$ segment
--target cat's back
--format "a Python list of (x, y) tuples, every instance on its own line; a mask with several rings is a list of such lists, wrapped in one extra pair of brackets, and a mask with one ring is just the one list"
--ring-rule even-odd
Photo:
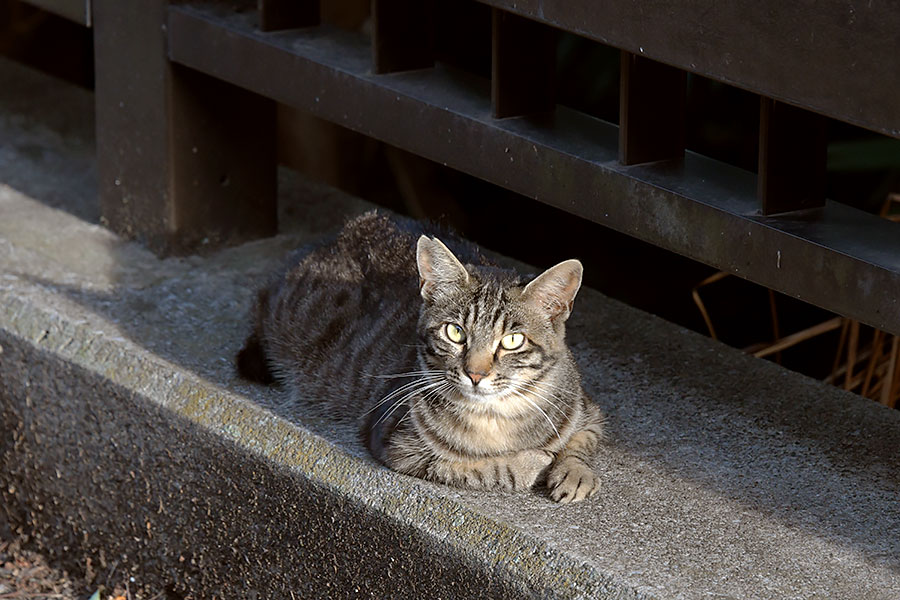
[(391, 376), (415, 370), (416, 324), (421, 303), (415, 254), (416, 243), (421, 233), (430, 233), (428, 226), (410, 220), (394, 218), (372, 211), (350, 220), (334, 238), (299, 251), (290, 259), (286, 271), (260, 294), (258, 321), (269, 362), (277, 378), (286, 383), (293, 395), (305, 395), (355, 411), (362, 409), (392, 384)]
[(409, 321), (416, 277), (413, 235), (383, 215), (371, 211), (352, 220), (333, 238), (300, 250), (291, 257), (286, 271), (268, 289), (266, 324), (269, 345), (278, 355), (288, 352), (301, 362), (327, 362), (332, 357), (334, 366), (360, 346), (365, 338), (378, 339), (397, 338), (396, 328)]
[[(416, 221), (392, 218), (375, 211), (370, 211), (351, 220), (335, 235), (321, 242), (299, 249), (289, 258), (285, 270), (270, 286), (273, 301), (278, 303), (278, 317), (299, 316), (295, 309), (310, 309), (316, 311), (308, 315), (314, 321), (336, 309), (342, 309), (348, 305), (360, 308), (376, 303), (399, 301), (416, 294), (417, 273), (415, 251), (418, 234)], [(379, 313), (367, 311), (357, 315), (360, 319), (377, 318)]]
[[(333, 304), (322, 307), (346, 305), (348, 291), (360, 292), (358, 301), (416, 298), (414, 309), (418, 307), (418, 274), (416, 260), (416, 244), (421, 235), (440, 235), (465, 263), (489, 264), (474, 245), (434, 225), (396, 216), (388, 216), (377, 211), (369, 211), (347, 222), (336, 235), (324, 241), (298, 250), (289, 260), (284, 274), (278, 277), (269, 289), (289, 304), (310, 304), (313, 298), (319, 296), (333, 300)], [(377, 315), (367, 313), (361, 317)]]

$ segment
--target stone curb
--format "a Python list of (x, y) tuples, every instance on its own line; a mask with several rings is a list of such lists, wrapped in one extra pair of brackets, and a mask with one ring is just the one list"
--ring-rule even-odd
[[(15, 344), (25, 345), (92, 372), (148, 401), (258, 456), (275, 466), (305, 479), (335, 495), (360, 504), (385, 521), (406, 525), (439, 542), (450, 556), (466, 557), (487, 575), (499, 572), (516, 583), (520, 593), (530, 589), (537, 597), (578, 598), (644, 598), (649, 597), (538, 540), (448, 499), (424, 493), (421, 486), (363, 459), (354, 456), (314, 434), (292, 424), (236, 394), (181, 369), (122, 338), (111, 337), (79, 319), (60, 314), (8, 293), (0, 295), (0, 327)], [(111, 525), (129, 515), (109, 515)], [(248, 582), (233, 582), (234, 589), (244, 589)], [(104, 456), (86, 457), (102, 463)]]

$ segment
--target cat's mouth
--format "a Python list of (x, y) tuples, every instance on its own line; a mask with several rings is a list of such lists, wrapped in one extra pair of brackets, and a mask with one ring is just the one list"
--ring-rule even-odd
[(460, 395), (467, 401), (480, 404), (500, 401), (509, 395), (510, 391), (489, 380), (483, 380), (477, 385), (473, 385), (471, 381), (466, 378), (461, 378), (457, 383), (457, 389)]
[(492, 390), (491, 391), (483, 390), (477, 388), (473, 389), (460, 388), (459, 391), (461, 396), (470, 401), (479, 403), (488, 402), (500, 399), (506, 395)]
[(458, 398), (461, 403), (461, 408), (476, 413), (483, 413), (498, 417), (514, 418), (533, 411), (535, 406), (534, 402), (513, 387), (502, 386), (492, 386), (491, 389), (471, 386), (466, 387), (461, 383), (458, 387)]

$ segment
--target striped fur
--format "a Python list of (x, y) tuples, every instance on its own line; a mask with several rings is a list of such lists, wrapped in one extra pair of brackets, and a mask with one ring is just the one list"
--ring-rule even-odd
[(452, 251), (419, 224), (370, 212), (349, 222), (334, 240), (298, 252), (287, 271), (259, 293), (253, 330), (237, 361), (243, 375), (264, 381), (270, 376), (286, 385), (290, 409), (303, 414), (358, 423), (374, 456), (397, 471), (453, 485), (475, 488), (527, 489), (544, 480), (552, 499), (563, 502), (582, 500), (597, 491), (600, 481), (589, 466), (602, 437), (602, 415), (583, 390), (575, 363), (564, 342), (565, 322), (581, 282), (581, 264), (567, 260), (525, 285), (516, 273), (490, 266), (474, 246), (442, 234)]

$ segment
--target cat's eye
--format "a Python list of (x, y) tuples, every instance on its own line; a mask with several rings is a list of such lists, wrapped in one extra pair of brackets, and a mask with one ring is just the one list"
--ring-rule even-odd
[(501, 346), (506, 350), (515, 350), (521, 347), (525, 341), (525, 336), (520, 333), (513, 333), (505, 336), (501, 339)]
[(465, 333), (462, 328), (457, 325), (451, 323), (445, 324), (445, 333), (448, 339), (455, 343), (460, 344), (464, 342), (466, 338)]

